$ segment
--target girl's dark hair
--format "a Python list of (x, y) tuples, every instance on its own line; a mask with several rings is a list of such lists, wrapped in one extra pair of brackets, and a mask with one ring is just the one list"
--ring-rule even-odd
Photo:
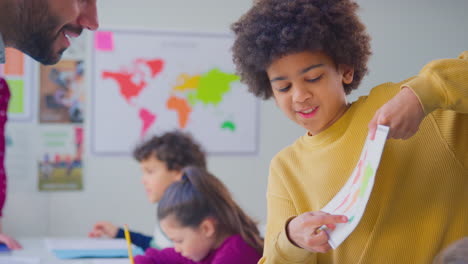
[(137, 146), (134, 151), (133, 155), (136, 160), (140, 162), (148, 159), (152, 156), (165, 163), (169, 170), (181, 170), (185, 167), (191, 165), (206, 168), (206, 163), (205, 154), (200, 145), (188, 134), (178, 131), (166, 132), (161, 136), (155, 136)]
[(367, 71), (367, 63), (371, 53), (370, 44), (370, 38), (356, 13), (359, 5), (351, 0), (258, 0), (254, 5), (241, 19), (231, 26), (236, 36), (235, 42), (232, 48), (233, 52), (233, 60), (236, 65), (237, 74), (241, 76), (241, 80), (248, 85), (249, 89), (255, 96), (265, 99), (269, 99), (273, 93), (266, 71), (273, 61), (287, 55), (307, 51), (313, 52), (320, 51), (331, 57), (336, 65), (345, 64), (354, 68), (354, 74), (352, 83), (344, 85), (344, 89), (347, 94), (356, 89)]
[(217, 224), (216, 228), (224, 234), (240, 234), (244, 240), (261, 254), (263, 249), (263, 242), (256, 224), (237, 204), (233, 199), (230, 193), (223, 183), (217, 178), (204, 169), (192, 166), (184, 168), (183, 173), (182, 180), (171, 184), (165, 192), (158, 205), (157, 213), (159, 221), (171, 215), (183, 226), (197, 228), (203, 220), (210, 216), (216, 219)]

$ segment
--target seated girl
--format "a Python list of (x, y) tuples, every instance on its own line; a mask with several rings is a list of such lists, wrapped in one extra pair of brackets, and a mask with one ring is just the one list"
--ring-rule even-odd
[(182, 180), (174, 183), (166, 190), (159, 204), (157, 213), (162, 230), (174, 244), (174, 248), (168, 248), (161, 250), (151, 248), (146, 250), (145, 256), (138, 256), (134, 259), (136, 264), (174, 263), (235, 264), (241, 263), (246, 264), (258, 262), (262, 254), (263, 242), (256, 224), (236, 203), (232, 198), (229, 192), (222, 182), (205, 170), (197, 167), (188, 167), (183, 170)]

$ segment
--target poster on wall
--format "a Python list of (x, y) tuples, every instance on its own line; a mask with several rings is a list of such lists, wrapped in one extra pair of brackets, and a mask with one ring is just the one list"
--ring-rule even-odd
[(159, 134), (176, 129), (188, 132), (200, 143), (209, 154), (255, 154), (257, 150), (257, 138), (259, 119), (258, 115), (259, 101), (249, 93), (236, 75), (230, 50), (234, 39), (230, 35), (169, 32), (110, 30), (101, 30), (94, 34), (94, 46), (92, 86), (91, 132), (93, 152), (98, 155), (129, 154), (136, 144), (154, 134)]
[(10, 122), (21, 121), (32, 121), (33, 115), (33, 103), (32, 99), (35, 88), (34, 68), (37, 64), (30, 58), (16, 49), (10, 48), (5, 49), (6, 64), (0, 64), (0, 74), (7, 82), (9, 86), (11, 95), (9, 102), (8, 113), (8, 119)]
[(82, 158), (83, 144), (83, 128), (77, 125), (75, 126), (65, 125), (67, 126), (41, 126), (39, 131), (38, 170), (38, 187), (40, 191), (78, 190), (83, 190), (83, 162)]
[(32, 175), (34, 175), (31, 168), (34, 168), (35, 161), (33, 143), (33, 124), (19, 124), (7, 123), (4, 134), (5, 138), (5, 149), (6, 153), (4, 162), (7, 176), (11, 181), (24, 180), (24, 181), (34, 179)]
[(39, 107), (39, 119), (40, 123), (59, 123), (63, 124), (78, 123), (83, 123), (84, 113), (83, 109), (84, 101), (84, 60), (64, 59), (59, 62), (55, 65), (48, 66), (40, 65), (40, 72)]

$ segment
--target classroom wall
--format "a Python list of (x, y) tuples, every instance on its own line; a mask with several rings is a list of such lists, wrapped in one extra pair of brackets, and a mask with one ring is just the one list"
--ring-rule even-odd
[[(9, 234), (20, 237), (33, 236), (84, 236), (96, 220), (109, 220), (119, 225), (127, 223), (134, 229), (151, 234), (155, 221), (155, 206), (148, 204), (142, 188), (139, 165), (129, 157), (92, 157), (88, 140), (85, 147), (85, 163), (84, 190), (79, 192), (37, 192), (36, 168), (33, 163), (25, 161), (27, 172), (23, 177), (9, 178), (8, 200), (4, 212), (4, 230)], [(417, 73), (425, 63), (433, 59), (457, 56), (462, 50), (468, 50), (468, 17), (464, 14), (468, 8), (468, 0), (441, 1), (437, 0), (396, 0), (392, 1), (376, 0), (358, 0), (362, 7), (360, 14), (372, 37), (373, 55), (369, 63), (370, 73), (364, 80), (360, 89), (350, 96), (351, 100), (368, 93), (371, 87), (383, 82), (402, 80)], [(173, 0), (169, 1), (153, 0), (99, 0), (98, 5), (101, 28), (147, 29), (227, 33), (230, 24), (251, 7), (252, 0), (205, 0), (191, 1)], [(266, 203), (265, 196), (269, 162), (276, 153), (304, 133), (303, 129), (289, 121), (276, 107), (273, 101), (261, 102), (259, 154), (254, 156), (208, 156), (209, 169), (224, 181), (242, 207), (259, 221), (264, 222), (266, 218)], [(39, 127), (34, 124), (10, 123), (12, 130), (34, 132)], [(89, 118), (85, 125), (85, 140), (89, 138)], [(37, 147), (32, 136), (28, 148), (32, 151)]]

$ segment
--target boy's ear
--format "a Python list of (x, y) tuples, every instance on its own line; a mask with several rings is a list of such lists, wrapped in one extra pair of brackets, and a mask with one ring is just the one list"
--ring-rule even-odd
[(215, 219), (211, 218), (212, 217), (207, 217), (201, 222), (200, 227), (200, 231), (207, 237), (211, 237), (215, 235), (216, 229), (216, 223)]
[(348, 65), (344, 64), (340, 64), (339, 69), (340, 67), (340, 72), (342, 75), (343, 79), (343, 83), (345, 84), (349, 84), (353, 81), (354, 73), (354, 68)]
[(177, 171), (174, 171), (175, 180), (178, 181), (180, 181), (181, 180), (183, 175), (183, 171), (181, 170)]

